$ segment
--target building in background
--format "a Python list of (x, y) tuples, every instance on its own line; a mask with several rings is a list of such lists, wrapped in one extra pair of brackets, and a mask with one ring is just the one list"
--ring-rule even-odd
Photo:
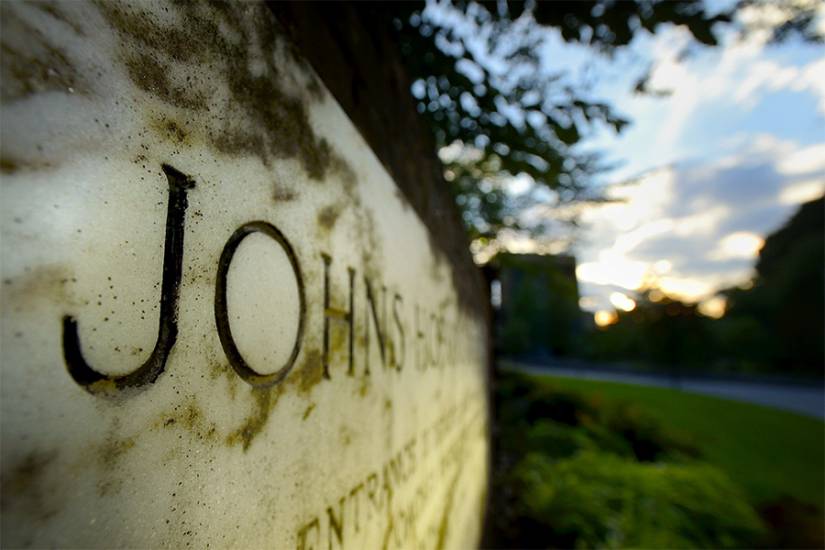
[(580, 309), (575, 257), (568, 255), (548, 255), (499, 253), (489, 263), (493, 284), (493, 297), (496, 308), (495, 329), (495, 346), (498, 353), (508, 356), (543, 358), (571, 356), (578, 348), (585, 328), (590, 321), (588, 316)]

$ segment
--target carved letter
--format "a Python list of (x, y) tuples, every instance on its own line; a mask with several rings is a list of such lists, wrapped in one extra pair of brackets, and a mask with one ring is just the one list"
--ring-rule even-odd
[[(369, 280), (365, 277), (364, 279), (366, 288), (367, 308), (365, 326), (365, 374), (369, 374), (369, 354), (370, 348), (369, 344), (370, 338), (370, 311), (375, 326), (379, 347), (382, 364), (386, 366), (385, 340), (382, 328), (382, 323), (378, 316), (376, 309), (375, 300)], [(385, 315), (385, 308), (382, 308), (382, 311)], [(386, 289), (384, 289), (384, 297), (386, 293)]]
[[(248, 383), (255, 386), (269, 386), (280, 382), (290, 371), (299, 352), (302, 339), (305, 319), (305, 300), (302, 275), (294, 250), (280, 231), (274, 225), (261, 221), (255, 221), (244, 224), (233, 233), (226, 243), (219, 260), (216, 283), (215, 316), (219, 338), (229, 361), (236, 373)], [(231, 262), (238, 247), (246, 237), (258, 231), (271, 238), (282, 247), (291, 265), (297, 284), (299, 296), (299, 315), (297, 335), (290, 356), (283, 366), (274, 373), (263, 375), (251, 369), (241, 355), (232, 336), (227, 309), (227, 276)]]
[(330, 355), (330, 320), (343, 321), (347, 323), (349, 330), (348, 367), (347, 374), (352, 376), (354, 372), (353, 360), (355, 331), (354, 324), (354, 288), (355, 272), (352, 268), (348, 268), (349, 278), (349, 312), (331, 307), (330, 267), (332, 259), (328, 254), (322, 254), (324, 265), (324, 305), (323, 350), (323, 377), (330, 379), (329, 369)]
[(429, 347), (427, 344), (426, 335), (423, 331), (420, 322), (420, 308), (416, 303), (415, 310), (415, 333), (414, 346), (416, 358), (416, 367), (422, 370), (426, 370), (430, 363), (429, 354)]
[(406, 351), (404, 331), (398, 308), (402, 303), (402, 298), (399, 293), (395, 293), (393, 301), (393, 315), (398, 334), (398, 340), (400, 343), (399, 348), (396, 353), (395, 360), (396, 366), (399, 371), (403, 368), (404, 360)]
[(364, 484), (365, 483), (361, 482), (354, 487), (349, 493), (352, 503), (352, 507), (354, 510), (353, 517), (354, 515), (354, 528), (356, 533), (358, 533), (360, 529), (360, 514), (361, 508), (359, 495), (364, 488)]
[(162, 168), (168, 180), (169, 192), (163, 262), (158, 336), (152, 353), (144, 363), (131, 373), (118, 377), (110, 377), (93, 370), (84, 359), (79, 340), (76, 320), (68, 315), (63, 318), (63, 350), (69, 374), (79, 384), (92, 393), (103, 391), (108, 387), (119, 389), (127, 387), (140, 387), (155, 381), (164, 370), (168, 356), (175, 343), (177, 335), (177, 314), (182, 268), (185, 212), (187, 207), (187, 190), (193, 188), (195, 184), (190, 178), (165, 163)]
[(332, 507), (327, 507), (327, 513), (329, 524), (328, 536), (329, 536), (328, 546), (330, 550), (333, 548), (333, 533), (335, 534), (339, 546), (343, 544), (344, 513), (345, 513), (344, 507), (346, 499), (346, 496), (342, 496), (339, 501), (338, 515), (337, 519)]
[(310, 550), (320, 547), (315, 544), (308, 543), (307, 536), (310, 531), (315, 531), (316, 535), (316, 541), (320, 540), (320, 524), (319, 520), (316, 516), (314, 519), (305, 525), (298, 531), (297, 538), (297, 546), (298, 550)]

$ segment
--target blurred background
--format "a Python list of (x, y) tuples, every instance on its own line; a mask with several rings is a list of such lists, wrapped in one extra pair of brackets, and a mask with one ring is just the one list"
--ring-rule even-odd
[[(315, 9), (285, 3), (271, 6), (429, 225), (457, 210), (469, 239), (473, 260), (484, 272), (490, 292), (493, 333), (493, 467), (485, 547), (824, 547), (825, 435), (823, 389), (825, 314), (825, 4), (806, 0), (600, 1), (594, 2), (429, 2), (339, 5)], [(416, 179), (428, 173), (443, 181), (444, 195), (416, 196)], [(317, 18), (336, 22), (332, 39), (312, 33)]]

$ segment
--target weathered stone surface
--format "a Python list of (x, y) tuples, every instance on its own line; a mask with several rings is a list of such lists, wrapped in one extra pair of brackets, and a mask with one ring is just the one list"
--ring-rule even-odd
[(450, 261), (432, 246), (431, 234), (308, 65), (281, 36), (269, 10), (255, 4), (1, 3), (2, 301), (2, 546), (169, 546), (466, 548), (478, 543), (487, 469), (486, 324), (458, 290)]

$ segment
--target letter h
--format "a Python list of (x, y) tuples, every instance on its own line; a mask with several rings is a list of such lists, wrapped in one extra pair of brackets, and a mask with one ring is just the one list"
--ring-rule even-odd
[(323, 339), (323, 377), (330, 379), (329, 369), (330, 357), (330, 321), (342, 321), (347, 323), (349, 331), (348, 346), (348, 367), (347, 374), (351, 376), (355, 373), (353, 363), (355, 329), (354, 324), (354, 292), (355, 270), (348, 267), (349, 279), (349, 310), (345, 311), (331, 306), (330, 267), (332, 259), (329, 255), (322, 253), (324, 264), (324, 316)]

